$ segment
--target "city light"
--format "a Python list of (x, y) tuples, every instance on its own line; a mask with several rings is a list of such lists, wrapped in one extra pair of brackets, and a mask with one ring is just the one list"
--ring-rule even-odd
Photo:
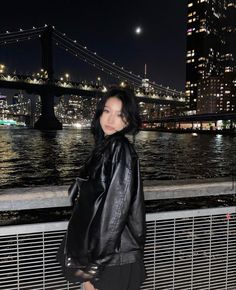
[(0, 73), (4, 73), (5, 69), (5, 65), (4, 64), (0, 64)]
[(80, 123), (74, 123), (74, 127), (78, 128), (82, 128), (82, 124)]
[(71, 76), (67, 73), (65, 73), (65, 77), (67, 82), (69, 81), (69, 76)]

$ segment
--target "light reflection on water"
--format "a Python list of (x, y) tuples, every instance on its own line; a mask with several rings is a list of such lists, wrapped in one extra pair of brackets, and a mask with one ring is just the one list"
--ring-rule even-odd
[[(85, 130), (66, 129), (66, 130), (51, 132), (41, 132), (36, 130), (18, 129), (0, 129), (0, 140), (1, 144), (0, 151), (0, 188), (4, 188), (19, 187), (37, 185), (56, 185), (69, 184), (76, 175), (76, 171), (83, 163), (85, 159), (91, 151), (93, 146), (93, 139), (91, 133)], [(142, 174), (144, 180), (170, 180), (196, 178), (201, 179), (205, 178), (229, 176), (234, 172), (236, 161), (236, 151), (235, 138), (226, 136), (216, 135), (202, 135), (194, 136), (190, 134), (180, 134), (157, 132), (141, 131), (136, 138), (136, 148), (140, 157)]]

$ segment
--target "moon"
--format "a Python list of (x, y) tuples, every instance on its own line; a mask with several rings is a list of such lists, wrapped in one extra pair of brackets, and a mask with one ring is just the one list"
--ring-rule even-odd
[(142, 32), (142, 28), (139, 26), (138, 25), (135, 29), (135, 33), (136, 35), (140, 35)]

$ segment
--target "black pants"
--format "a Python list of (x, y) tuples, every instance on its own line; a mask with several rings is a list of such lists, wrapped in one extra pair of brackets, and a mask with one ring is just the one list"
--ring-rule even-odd
[(101, 290), (139, 290), (143, 281), (145, 280), (145, 270), (144, 266), (143, 261), (138, 261), (132, 264), (127, 264), (119, 266), (112, 266), (106, 267), (104, 271), (101, 276), (100, 281), (95, 284), (94, 285), (95, 288)]

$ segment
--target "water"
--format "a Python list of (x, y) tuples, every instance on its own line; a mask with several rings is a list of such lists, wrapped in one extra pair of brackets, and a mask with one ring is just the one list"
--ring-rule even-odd
[[(93, 137), (89, 131), (83, 130), (68, 129), (54, 132), (41, 132), (36, 130), (20, 129), (0, 129), (0, 189), (7, 188), (48, 185), (57, 185), (70, 184), (77, 171), (93, 148)], [(136, 148), (140, 157), (143, 180), (163, 180), (174, 181), (180, 179), (201, 179), (215, 177), (227, 177), (233, 175), (236, 162), (236, 151), (235, 138), (224, 136), (201, 135), (195, 136), (188, 134), (181, 134), (141, 131), (136, 138)], [(235, 202), (235, 196), (226, 196), (204, 197), (173, 200), (146, 201), (146, 212), (154, 212), (200, 208), (224, 206), (232, 206)], [(0, 226), (7, 225), (68, 220), (71, 214), (71, 208), (57, 208), (53, 209), (37, 209), (21, 211), (0, 212)]]
[[(93, 138), (89, 130), (85, 130), (65, 129), (61, 131), (47, 132), (41, 132), (36, 130), (22, 129), (0, 129), (0, 188), (26, 187), (30, 186), (49, 185), (58, 185), (69, 184), (76, 175), (77, 171), (91, 151), (93, 146)], [(179, 134), (148, 131), (141, 131), (136, 138), (136, 148), (140, 158), (142, 175), (144, 180), (167, 180), (190, 179), (199, 179), (230, 176), (234, 174), (236, 161), (236, 146), (234, 137), (218, 135), (202, 135), (194, 136), (191, 134)]]

